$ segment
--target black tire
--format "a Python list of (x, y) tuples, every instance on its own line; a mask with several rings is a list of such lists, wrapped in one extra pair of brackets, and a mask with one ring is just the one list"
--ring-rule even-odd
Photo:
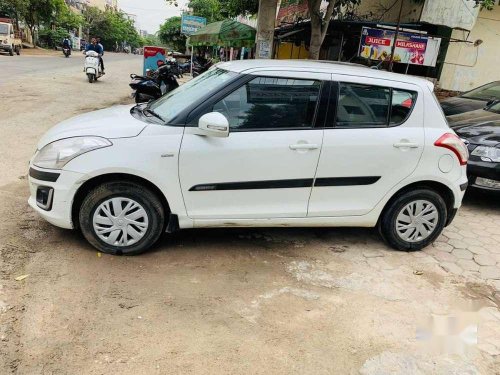
[(94, 81), (94, 75), (89, 73), (87, 74), (89, 83), (93, 83)]
[(20, 52), (21, 48), (19, 45), (16, 49), (16, 54), (19, 55), (20, 55)]
[[(423, 188), (406, 192), (395, 198), (384, 210), (380, 218), (378, 225), (378, 229), (381, 236), (387, 244), (395, 249), (405, 251), (417, 251), (422, 249), (433, 242), (441, 233), (445, 226), (447, 215), (447, 207), (445, 202), (441, 196), (436, 192), (432, 190)], [(438, 218), (435, 227), (431, 234), (426, 238), (417, 242), (406, 241), (398, 235), (396, 228), (396, 221), (397, 217), (403, 208), (410, 203), (417, 200), (424, 200), (433, 204), (437, 208)]]
[[(79, 223), (82, 232), (87, 241), (101, 252), (114, 255), (136, 255), (146, 251), (159, 240), (165, 226), (165, 218), (166, 214), (162, 204), (158, 196), (146, 187), (136, 183), (123, 181), (105, 183), (95, 188), (89, 192), (83, 201), (79, 213)], [(147, 214), (149, 225), (143, 237), (136, 243), (129, 246), (116, 246), (108, 244), (99, 238), (93, 227), (93, 217), (96, 210), (103, 201), (115, 197), (120, 197), (132, 199), (138, 203), (143, 207)]]
[(14, 55), (14, 51), (13, 48), (9, 50), (9, 55), (12, 56)]

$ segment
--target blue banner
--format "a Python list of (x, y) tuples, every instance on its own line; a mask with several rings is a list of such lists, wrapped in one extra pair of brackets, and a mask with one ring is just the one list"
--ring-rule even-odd
[(206, 18), (202, 17), (195, 16), (189, 15), (184, 15), (183, 13), (181, 23), (181, 33), (186, 35), (190, 35), (194, 33), (206, 25)]

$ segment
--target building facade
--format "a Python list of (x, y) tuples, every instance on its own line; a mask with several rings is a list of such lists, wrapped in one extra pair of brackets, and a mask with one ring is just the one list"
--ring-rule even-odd
[[(395, 28), (401, 11), (400, 22), (405, 31), (428, 38), (427, 47), (433, 44), (437, 48), (435, 59), (431, 65), (406, 64), (396, 63), (393, 69), (397, 72), (419, 75), (434, 79), (441, 88), (448, 90), (465, 91), (491, 81), (500, 79), (500, 71), (496, 66), (500, 58), (500, 5), (498, 0), (492, 10), (481, 9), (475, 0), (362, 0), (358, 6), (346, 7), (340, 16), (330, 22), (329, 29), (320, 53), (320, 59), (363, 63), (369, 65), (378, 64), (378, 60), (374, 60), (362, 55), (363, 27), (387, 30)], [(275, 58), (307, 58), (310, 35), (310, 25), (306, 0), (282, 0), (277, 16), (277, 31), (275, 37)], [(399, 57), (396, 52), (395, 58)]]
[(112, 9), (113, 10), (118, 10), (118, 0), (65, 0), (68, 5), (75, 10), (83, 10), (85, 6), (93, 6), (98, 8), (102, 10)]
[(463, 30), (453, 30), (452, 37), (458, 39), (467, 40), (467, 43), (451, 43), (448, 49), (444, 65), (439, 82), (441, 87), (445, 89), (459, 91), (466, 91), (495, 80), (500, 80), (500, 70), (498, 65), (500, 62), (500, 4), (498, 4), (490, 11), (485, 9), (481, 10), (476, 19), (476, 21), (470, 32)]

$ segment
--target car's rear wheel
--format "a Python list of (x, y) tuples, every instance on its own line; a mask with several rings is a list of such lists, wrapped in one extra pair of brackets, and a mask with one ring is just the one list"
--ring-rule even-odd
[(155, 193), (145, 187), (135, 183), (122, 181), (105, 183), (90, 191), (83, 201), (79, 213), (79, 221), (82, 232), (86, 239), (95, 247), (102, 252), (115, 255), (133, 255), (141, 253), (149, 249), (161, 236), (165, 221), (165, 213), (161, 202)]
[(442, 197), (435, 191), (428, 189), (419, 189), (411, 191), (405, 192), (392, 201), (384, 211), (378, 225), (379, 231), (385, 241), (392, 247), (398, 250), (413, 251), (420, 250), (434, 241), (441, 233), (445, 225), (447, 214), (447, 209), (446, 204)]

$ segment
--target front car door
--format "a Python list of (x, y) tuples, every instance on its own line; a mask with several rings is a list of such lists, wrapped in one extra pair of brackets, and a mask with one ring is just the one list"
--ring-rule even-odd
[(332, 91), (330, 97), (329, 113), (324, 132), (323, 147), (319, 163), (314, 187), (311, 195), (308, 216), (347, 216), (367, 214), (398, 183), (413, 172), (417, 166), (424, 147), (423, 109), (423, 93), (418, 86), (406, 83), (361, 77), (333, 75)]
[(182, 191), (188, 216), (198, 219), (306, 217), (309, 198), (322, 144), (322, 127), (326, 112), (320, 103), (328, 104), (320, 99), (322, 91), (328, 85), (323, 82), (330, 78), (330, 74), (294, 72), (287, 73), (266, 71), (248, 76), (246, 82), (221, 98), (214, 98), (200, 114), (216, 111), (222, 113), (229, 120), (230, 132), (227, 138), (208, 137), (194, 134), (199, 115), (186, 127), (180, 150), (179, 171)]

